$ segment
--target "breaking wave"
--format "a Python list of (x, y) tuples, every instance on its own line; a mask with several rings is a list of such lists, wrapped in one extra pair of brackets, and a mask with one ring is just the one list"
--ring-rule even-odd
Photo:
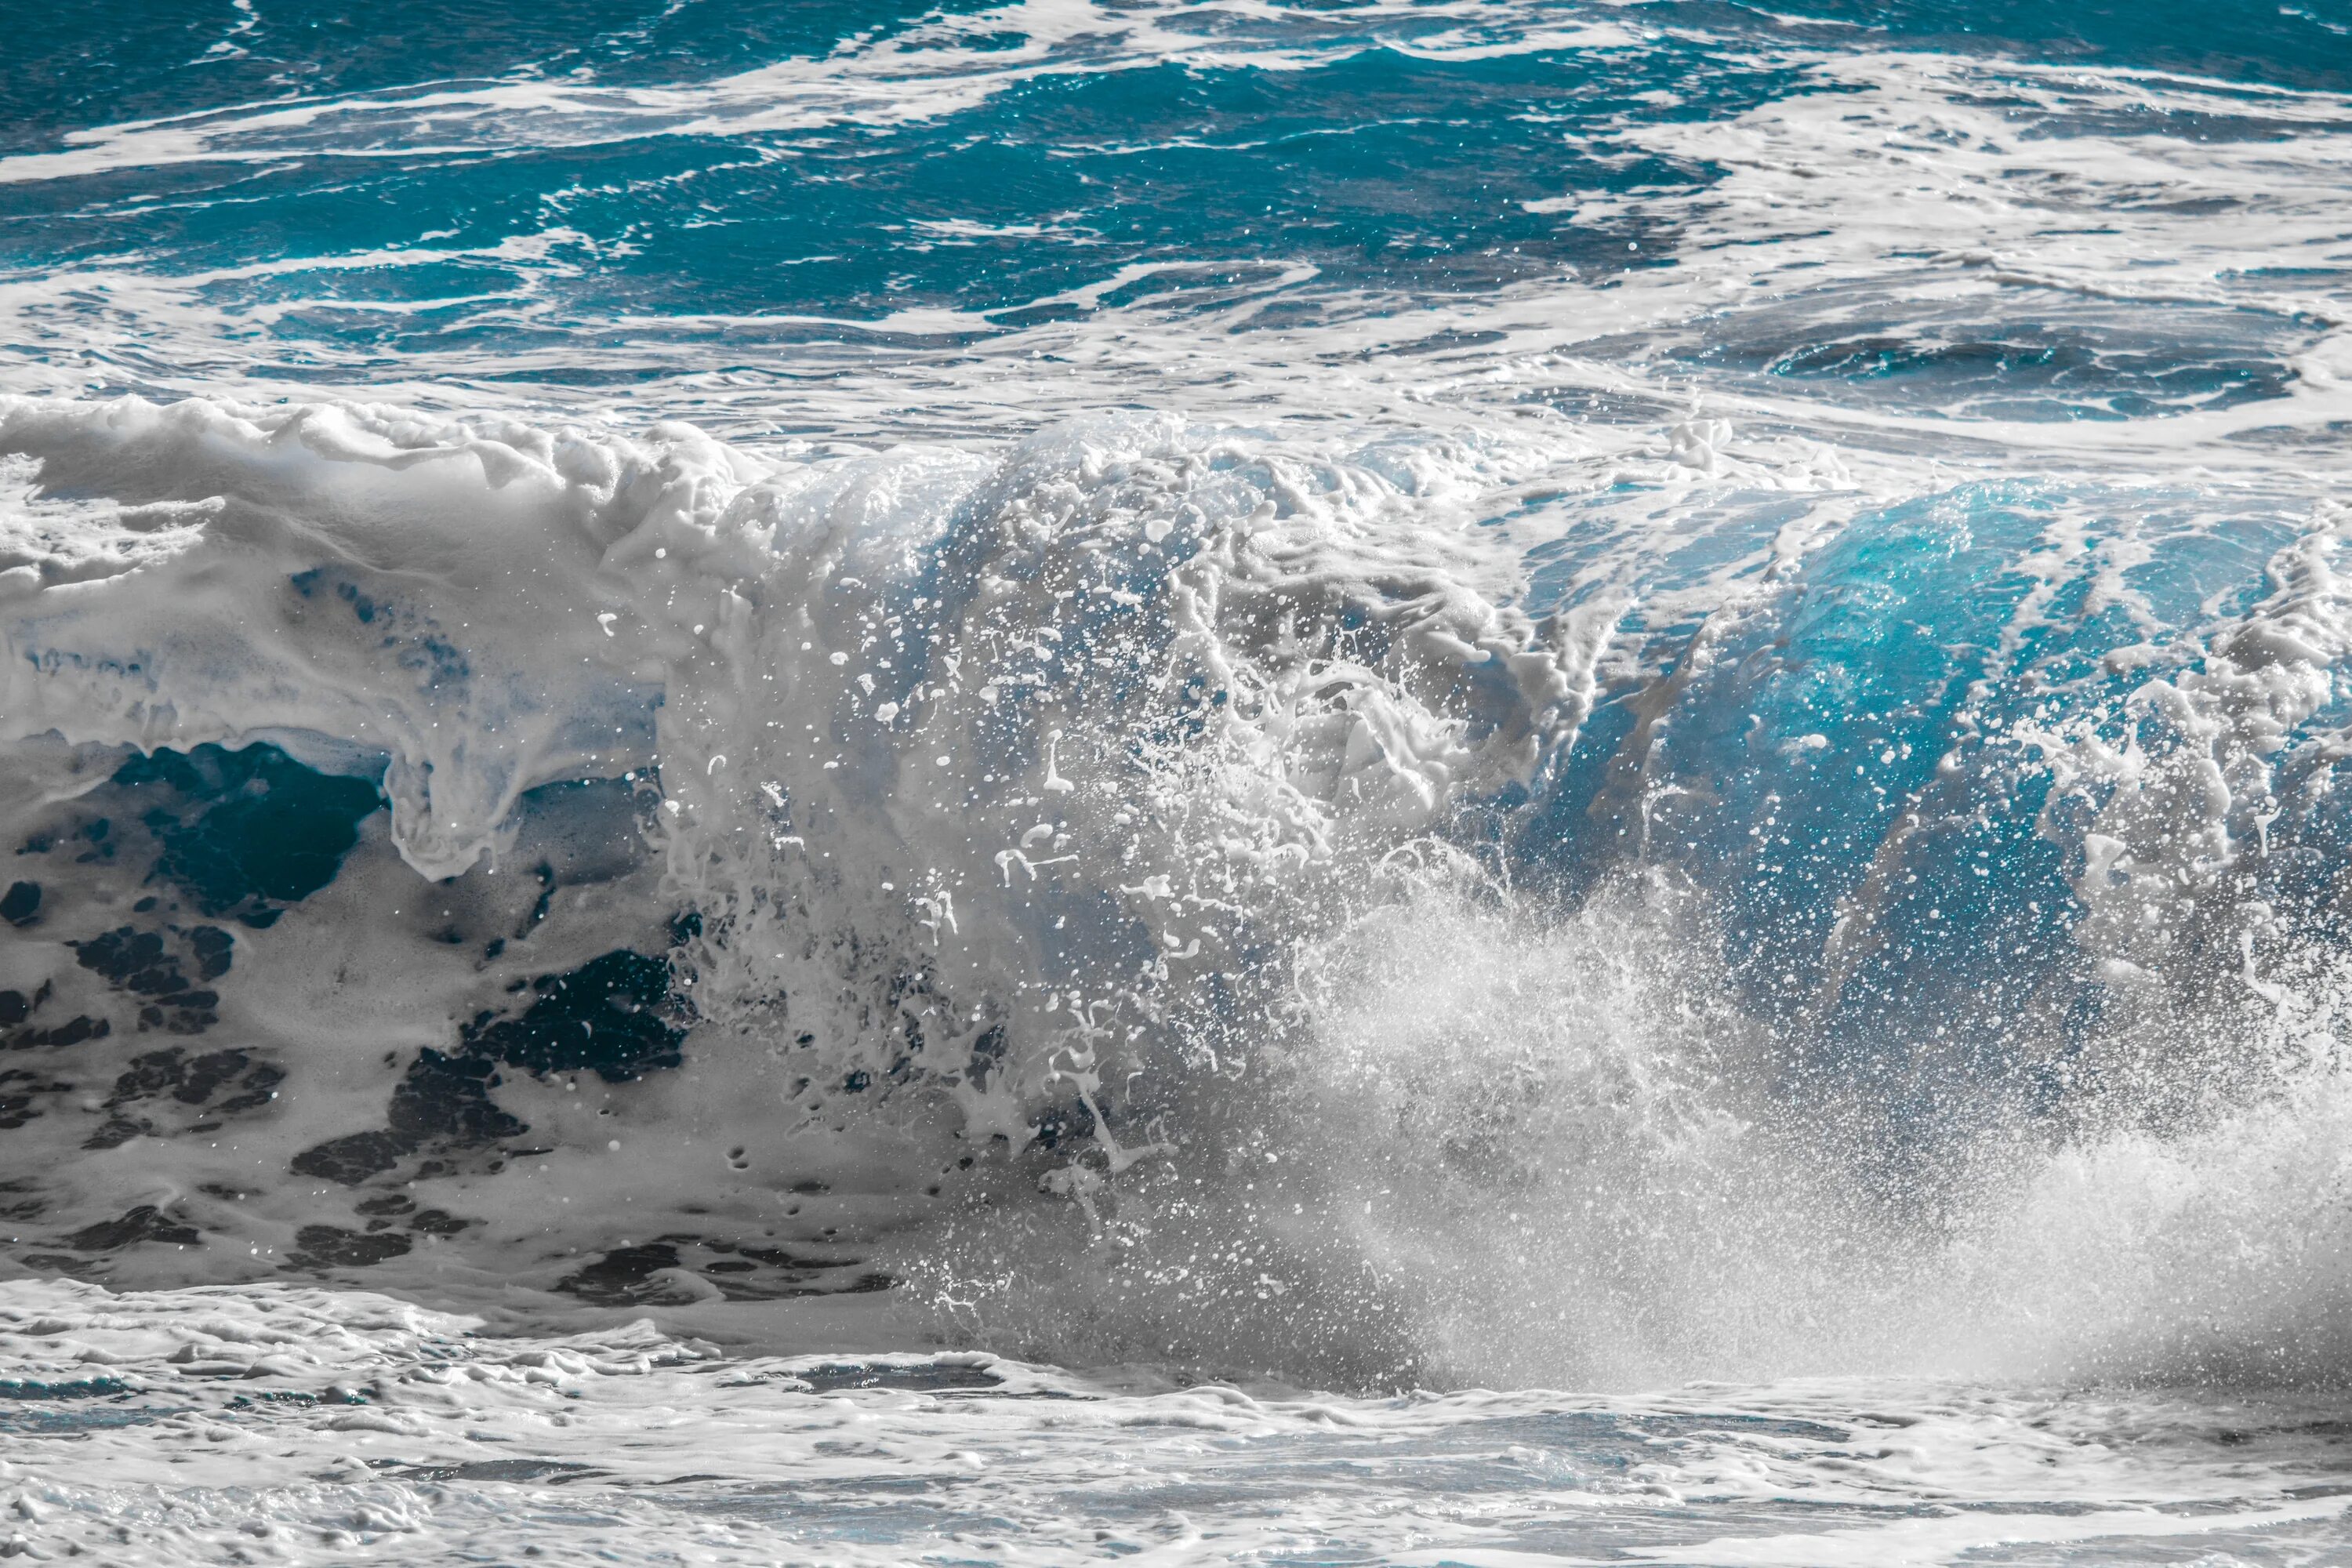
[(816, 1307), (1062, 1362), (1148, 1361), (1339, 1381), (1614, 1384), (1837, 1370), (2326, 1381), (2342, 1363), (2340, 952), (2333, 928), (2343, 512), (2282, 518), (2265, 559), (2160, 499), (1970, 484), (1875, 507), (1817, 453), (1778, 462), (1769, 524), (1647, 528), (1648, 583), (1611, 555), (1565, 579), (1514, 512), (1588, 506), (1743, 461), (1727, 426), (1685, 423), (1654, 447), (1390, 435), (1354, 446), (1139, 415), (1059, 426), (1009, 447), (780, 457), (666, 424), (635, 439), (358, 405), (12, 402), (0, 412), (16, 490), (5, 520), (6, 759), (20, 872), (8, 893), (9, 1115), (28, 1264), (149, 1285), (348, 1268), (450, 1302), (551, 1318), (647, 1307), (739, 1336)]

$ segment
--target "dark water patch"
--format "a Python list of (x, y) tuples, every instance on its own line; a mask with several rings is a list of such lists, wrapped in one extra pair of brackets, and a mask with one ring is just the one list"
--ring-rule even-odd
[(38, 883), (19, 879), (11, 884), (5, 894), (0, 896), (0, 921), (5, 921), (9, 925), (21, 928), (34, 923), (37, 920), (44, 891)]
[(736, 1301), (774, 1300), (887, 1289), (898, 1283), (892, 1277), (861, 1269), (859, 1259), (806, 1258), (778, 1248), (741, 1246), (688, 1236), (672, 1236), (610, 1250), (557, 1283), (557, 1290), (598, 1305), (623, 1306), (692, 1300), (694, 1289), (662, 1275), (668, 1270), (684, 1270)]
[(499, 1107), (492, 1096), (503, 1065), (539, 1074), (592, 1070), (609, 1082), (628, 1082), (650, 1071), (681, 1066), (685, 1025), (671, 990), (672, 973), (667, 960), (625, 949), (603, 955), (571, 972), (537, 977), (523, 986), (533, 997), (520, 1015), (504, 1017), (487, 1010), (460, 1028), (460, 1047), (455, 1054), (423, 1048), (391, 1093), (384, 1128), (351, 1133), (305, 1150), (292, 1159), (293, 1172), (358, 1185), (426, 1151), (484, 1147), (528, 1132), (529, 1126)]
[(462, 1030), (466, 1051), (535, 1073), (593, 1070), (610, 1083), (633, 1080), (647, 1071), (679, 1067), (685, 1029), (673, 1020), (672, 972), (668, 960), (625, 950), (606, 953), (567, 973), (537, 977), (530, 984), (536, 997), (520, 1017), (501, 1018), (484, 1013)]
[(772, 1268), (799, 1271), (820, 1271), (844, 1267), (843, 1260), (794, 1253), (786, 1248), (748, 1245), (721, 1249), (731, 1250), (743, 1258)]
[(116, 1219), (96, 1223), (67, 1237), (64, 1244), (81, 1252), (112, 1251), (144, 1242), (156, 1242), (184, 1246), (201, 1244), (201, 1235), (194, 1227), (167, 1216), (153, 1205), (138, 1205)]
[(257, 1109), (275, 1100), (285, 1077), (283, 1070), (270, 1064), (262, 1064), (255, 1067), (239, 1080), (240, 1092), (223, 1100), (212, 1109), (221, 1113), (235, 1114)]
[(202, 1104), (223, 1084), (247, 1067), (251, 1058), (242, 1050), (223, 1050), (189, 1059), (181, 1049), (175, 1047), (164, 1052), (151, 1053), (134, 1060), (148, 1065), (148, 1071), (168, 1075), (168, 1082), (157, 1085), (157, 1092), (167, 1087), (173, 1099), (187, 1104)]
[(541, 1480), (558, 1483), (601, 1472), (583, 1464), (548, 1459), (512, 1458), (450, 1464), (426, 1464), (398, 1467), (386, 1473), (404, 1479), (420, 1481), (521, 1482)]
[(332, 1226), (312, 1225), (300, 1227), (296, 1236), (297, 1250), (289, 1256), (289, 1267), (311, 1268), (367, 1267), (407, 1254), (414, 1245), (409, 1237), (391, 1232), (356, 1232)]
[(29, 994), (18, 990), (0, 990), (0, 1050), (21, 1050), (70, 1047), (110, 1035), (110, 1024), (103, 1018), (81, 1016), (45, 1027), (26, 1026), (54, 996), (53, 983), (46, 980)]
[(2228, 312), (2192, 313), (2161, 341), (2135, 335), (2086, 313), (2069, 317), (2062, 306), (2043, 320), (2009, 321), (1994, 326), (1970, 320), (1916, 321), (1861, 331), (1766, 315), (1735, 336), (1713, 340), (1700, 359), (1796, 382), (1870, 386), (1874, 395), (1948, 412), (2003, 413), (2024, 419), (2137, 418), (2194, 407), (2224, 407), (2287, 396), (2294, 387), (2293, 339), (2246, 341), (2243, 321)]
[[(111, 987), (145, 999), (139, 1013), (140, 1029), (162, 1029), (173, 1034), (200, 1034), (217, 1021), (218, 993), (198, 983), (214, 981), (227, 973), (232, 964), (234, 939), (222, 929), (203, 924), (184, 932), (175, 928), (143, 930), (128, 925), (72, 944), (79, 965), (104, 978)], [(195, 982), (189, 979), (187, 970), (194, 971)]]
[(52, 1408), (18, 1406), (14, 1408), (0, 1408), (0, 1432), (20, 1436), (69, 1436), (90, 1431), (152, 1424), (165, 1416), (183, 1413), (181, 1407), (143, 1406), (122, 1408)]
[(242, 1050), (224, 1050), (189, 1058), (183, 1047), (174, 1047), (137, 1056), (117, 1080), (108, 1104), (115, 1106), (167, 1093), (182, 1103), (199, 1105), (250, 1064), (249, 1055)]
[[(163, 933), (125, 926), (94, 938), (74, 943), (79, 965), (100, 975), (117, 987), (142, 994), (163, 996), (184, 991), (191, 985), (179, 968), (182, 955), (168, 949)], [(196, 961), (200, 976), (207, 981), (226, 973), (229, 966), (227, 945), (213, 940), (226, 935), (215, 928), (203, 927), (197, 930), (209, 933), (207, 952)]]
[(556, 1289), (598, 1305), (626, 1305), (640, 1302), (670, 1288), (654, 1278), (660, 1271), (678, 1268), (681, 1260), (677, 1246), (666, 1243), (654, 1243), (613, 1249), (557, 1283)]
[(144, 1006), (139, 1012), (138, 1026), (142, 1030), (155, 1029), (176, 1034), (199, 1034), (217, 1022), (217, 1015), (210, 1010), (217, 1002), (216, 993), (199, 991), (173, 1000), (184, 1002), (185, 1005), (174, 1007), (160, 1003)]
[(428, 1048), (423, 1049), (393, 1095), (389, 1109), (389, 1133), (410, 1150), (442, 1141), (480, 1144), (519, 1135), (528, 1130), (527, 1125), (499, 1108), (488, 1093), (497, 1081), (494, 1064), (484, 1059), (447, 1056)]
[(2312, 448), (2332, 451), (2341, 449), (2347, 439), (2352, 439), (2352, 420), (2334, 420), (2317, 424), (2287, 426), (2266, 426), (2228, 432), (2222, 438), (2236, 444), (2279, 450)]
[(1507, 334), (1499, 331), (1447, 329), (1414, 340), (1363, 351), (1357, 357), (1369, 360), (1389, 355), (1402, 357), (1437, 353), (1475, 348), (1507, 340)]
[(100, 816), (86, 822), (75, 830), (72, 837), (88, 847), (75, 854), (75, 865), (89, 865), (110, 862), (116, 858), (120, 843), (113, 836), (111, 819)]
[(528, 865), (543, 888), (539, 906), (510, 937), (522, 940), (544, 918), (556, 889), (609, 882), (630, 873), (643, 863), (660, 794), (649, 784), (654, 772), (649, 769), (634, 781), (615, 778), (559, 781), (525, 792), (516, 804), (514, 855), (519, 864)]
[(343, 858), (358, 842), (360, 823), (383, 805), (376, 785), (365, 780), (325, 774), (299, 763), (274, 746), (256, 744), (233, 752), (209, 744), (184, 752), (163, 750), (128, 761), (114, 775), (113, 784), (135, 794), (145, 823), (163, 850), (152, 875), (180, 888), (207, 916), (231, 915), (251, 927), (268, 926), (278, 917), (278, 906), (298, 901), (332, 882)]
[(129, 1385), (110, 1376), (62, 1381), (0, 1379), (0, 1400), (32, 1401), (57, 1401), (110, 1397), (134, 1392)]
[(367, 1131), (342, 1136), (296, 1153), (289, 1167), (296, 1173), (314, 1176), (346, 1185), (356, 1185), (397, 1165), (407, 1151), (387, 1132)]
[(208, 981), (215, 980), (227, 973), (232, 965), (234, 939), (229, 933), (216, 927), (200, 925), (186, 932), (187, 945), (196, 963), (200, 978)]
[(26, 1047), (56, 1047), (70, 1046), (106, 1037), (111, 1033), (111, 1021), (82, 1015), (52, 1028), (31, 1032), (10, 1042), (12, 1046)]
[(40, 1113), (35, 1107), (38, 1100), (47, 1096), (67, 1092), (75, 1088), (71, 1082), (47, 1079), (38, 1073), (24, 1069), (11, 1069), (0, 1072), (0, 1130), (11, 1130), (22, 1126), (37, 1118)]
[(428, 1047), (421, 1051), (390, 1097), (386, 1128), (346, 1135), (301, 1152), (290, 1162), (292, 1171), (354, 1186), (392, 1169), (410, 1156), (436, 1146), (488, 1144), (528, 1131), (527, 1125), (499, 1108), (488, 1093), (496, 1079), (495, 1063), (481, 1058), (446, 1056)]
[(981, 1367), (945, 1362), (900, 1364), (848, 1362), (826, 1363), (795, 1370), (793, 1376), (814, 1394), (827, 1394), (847, 1390), (872, 1389), (924, 1393), (987, 1390), (1002, 1387), (1004, 1381)]
[[(117, 1079), (105, 1106), (113, 1115), (83, 1147), (102, 1149), (117, 1146), (131, 1137), (156, 1131), (151, 1122), (124, 1111), (125, 1105), (167, 1096), (181, 1104), (204, 1107), (208, 1115), (235, 1115), (261, 1108), (275, 1100), (286, 1073), (274, 1064), (255, 1062), (246, 1049), (222, 1050), (190, 1058), (183, 1047), (174, 1047), (135, 1057)], [(237, 1091), (215, 1101), (214, 1097), (231, 1088)], [(217, 1127), (218, 1122), (204, 1122), (199, 1127)]]
[(730, 1300), (775, 1300), (828, 1294), (853, 1294), (887, 1289), (898, 1283), (891, 1276), (864, 1269), (856, 1258), (824, 1257), (798, 1253), (781, 1247), (713, 1242), (703, 1243), (715, 1256), (692, 1266)]
[(142, 1119), (134, 1119), (118, 1114), (111, 1117), (90, 1134), (79, 1146), (86, 1151), (101, 1152), (117, 1148), (137, 1137), (154, 1134), (153, 1125)]

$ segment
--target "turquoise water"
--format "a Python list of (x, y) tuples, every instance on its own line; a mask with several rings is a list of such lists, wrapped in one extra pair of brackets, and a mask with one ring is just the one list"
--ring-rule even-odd
[[(168, 20), (97, 7), (43, 15), (12, 53), (4, 103), (11, 179), (0, 213), (0, 257), (28, 312), (13, 350), (26, 379), (95, 391), (178, 388), (194, 374), (305, 384), (413, 375), (623, 396), (676, 377), (765, 386), (775, 402), (845, 353), (939, 353), (1148, 300), (1160, 311), (1211, 314), (1246, 300), (1249, 332), (1414, 310), (1573, 275), (1586, 288), (1675, 263), (1699, 198), (1726, 174), (1703, 150), (1662, 149), (1650, 128), (1721, 122), (1791, 97), (1843, 89), (1808, 68), (1823, 55), (1931, 50), (1958, 58), (2187, 73), (2224, 84), (2215, 102), (2079, 105), (1982, 100), (2023, 135), (2259, 143), (2273, 134), (2256, 84), (2340, 91), (2347, 71), (2341, 16), (2297, 9), (1830, 7), (1805, 16), (1696, 5), (949, 8), (689, 5), (420, 9), (390, 31), (339, 9), (178, 7)], [(1962, 331), (1858, 315), (1832, 342), (1738, 316), (1676, 348), (1696, 364), (1848, 389), (1881, 381), (1929, 406), (1999, 395), (2026, 418), (2126, 415), (2279, 394), (2275, 347), (2293, 323), (2178, 305), (2155, 321), (2024, 296)], [(2281, 256), (2284, 290), (2324, 288), (2325, 260)], [(752, 430), (832, 433), (785, 406)], [(126, 332), (115, 310), (160, 314)]]

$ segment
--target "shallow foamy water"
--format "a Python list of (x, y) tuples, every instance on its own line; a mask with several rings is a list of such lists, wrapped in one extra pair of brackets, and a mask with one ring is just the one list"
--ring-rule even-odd
[(1750, 1388), (1703, 1384), (1642, 1399), (1478, 1391), (1368, 1399), (1211, 1384), (1180, 1387), (1143, 1373), (1083, 1377), (974, 1353), (740, 1357), (640, 1324), (557, 1340), (481, 1335), (473, 1323), (359, 1293), (226, 1289), (119, 1297), (81, 1287), (15, 1285), (0, 1306), (11, 1376), (0, 1388), (11, 1554), (126, 1562), (1066, 1563), (1116, 1559), (1473, 1564), (1545, 1561), (1717, 1564), (2152, 1563), (2288, 1563), (2326, 1562), (2347, 1548), (2352, 1434), (2323, 1402), (2011, 1390), (1913, 1380), (1832, 1380)]

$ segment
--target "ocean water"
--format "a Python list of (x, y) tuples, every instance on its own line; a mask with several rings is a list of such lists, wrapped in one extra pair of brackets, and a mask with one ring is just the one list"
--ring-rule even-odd
[(209, 1563), (2177, 1564), (2352, 1563), (2352, 5), (1504, 0), (413, 4), (112, 2), (10, 15), (0, 98), (0, 1556)]

